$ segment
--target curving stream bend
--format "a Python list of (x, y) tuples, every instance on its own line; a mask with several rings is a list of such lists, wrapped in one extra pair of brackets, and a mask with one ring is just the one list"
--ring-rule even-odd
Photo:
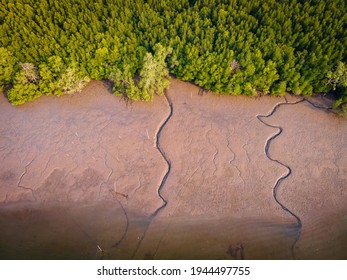
[(267, 157), (272, 161), (286, 168), (287, 168), (287, 173), (278, 178), (273, 188), (273, 196), (275, 200), (281, 207), (285, 211), (295, 218), (297, 225), (298, 232), (292, 244), (291, 251), (293, 260), (295, 257), (295, 246), (300, 238), (302, 226), (302, 222), (299, 216), (285, 206), (278, 198), (277, 193), (279, 187), (282, 181), (289, 177), (291, 175), (292, 171), (290, 167), (284, 163), (276, 159), (272, 158), (269, 152), (269, 148), (272, 141), (278, 137), (282, 132), (283, 128), (279, 126), (271, 125), (264, 121), (263, 119), (271, 116), (275, 113), (278, 108), (284, 105), (295, 105), (305, 101), (305, 98), (293, 103), (284, 102), (277, 104), (273, 109), (268, 115), (257, 115), (258, 120), (267, 126), (273, 128), (278, 129), (278, 131), (267, 140), (265, 146), (264, 151)]
[(264, 151), (267, 157), (272, 161), (286, 168), (287, 168), (287, 173), (278, 178), (273, 188), (273, 196), (275, 200), (281, 207), (285, 211), (295, 218), (297, 225), (298, 232), (292, 244), (291, 251), (293, 260), (295, 257), (295, 248), (296, 244), (299, 240), (301, 235), (302, 226), (302, 222), (299, 216), (285, 206), (279, 199), (277, 193), (279, 187), (282, 181), (289, 177), (291, 175), (292, 171), (290, 167), (284, 163), (278, 160), (271, 157), (269, 150), (271, 144), (273, 140), (279, 136), (282, 132), (283, 128), (279, 126), (271, 125), (264, 121), (264, 119), (272, 116), (276, 111), (280, 107), (284, 105), (295, 105), (304, 102), (308, 103), (315, 108), (324, 110), (328, 112), (333, 112), (331, 107), (326, 107), (318, 105), (307, 99), (303, 98), (293, 103), (289, 103), (285, 97), (285, 102), (280, 103), (275, 106), (269, 114), (265, 115), (257, 115), (258, 120), (267, 126), (273, 128), (278, 129), (278, 131), (267, 140), (265, 146)]
[(171, 100), (167, 92), (164, 93), (164, 94), (170, 109), (170, 111), (168, 115), (164, 121), (160, 126), (156, 133), (156, 147), (159, 152), (165, 161), (167, 165), (167, 169), (165, 174), (157, 190), (157, 193), (160, 198), (163, 202), (163, 204), (158, 208), (150, 215), (149, 220), (144, 231), (144, 232), (140, 238), (135, 250), (132, 256), (132, 260), (134, 258), (143, 241), (152, 222), (156, 217), (160, 211), (166, 207), (168, 203), (168, 200), (163, 197), (161, 193), (161, 191), (163, 188), (165, 184), (169, 174), (171, 170), (171, 163), (169, 159), (160, 145), (160, 139), (161, 133), (163, 129), (173, 115), (173, 105)]

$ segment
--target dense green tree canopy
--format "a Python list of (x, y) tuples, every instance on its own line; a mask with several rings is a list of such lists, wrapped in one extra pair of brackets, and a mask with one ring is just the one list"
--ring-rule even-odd
[[(135, 100), (150, 100), (155, 93), (160, 94), (168, 87), (168, 72), (185, 81), (191, 81), (202, 87), (220, 93), (255, 95), (260, 91), (265, 94), (270, 93), (277, 95), (289, 91), (295, 94), (309, 95), (313, 92), (324, 93), (336, 88), (331, 77), (341, 63), (347, 63), (347, 5), (345, 0), (203, 0), (199, 1), (177, 0), (139, 0), (135, 1), (121, 0), (62, 0), (58, 1), (40, 0), (0, 0), (0, 88), (8, 84), (13, 87), (7, 92), (12, 104), (20, 104), (44, 94), (59, 95), (81, 89), (89, 79), (111, 79), (114, 83), (114, 92)], [(35, 81), (30, 79), (25, 64), (36, 77)]]

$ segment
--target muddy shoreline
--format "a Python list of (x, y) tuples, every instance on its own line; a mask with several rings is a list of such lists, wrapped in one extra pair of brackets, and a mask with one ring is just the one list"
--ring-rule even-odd
[(45, 97), (18, 107), (12, 107), (1, 95), (0, 186), (0, 253), (0, 259), (271, 259), (347, 259), (347, 203), (347, 159), (342, 155), (347, 154), (347, 121), (317, 106), (327, 106), (321, 98), (305, 100), (295, 96), (250, 98), (239, 96), (217, 96), (210, 93), (201, 94), (197, 86), (172, 79), (168, 95), (156, 98), (153, 102), (128, 104), (111, 94), (102, 82), (93, 81), (79, 94), (59, 98)]

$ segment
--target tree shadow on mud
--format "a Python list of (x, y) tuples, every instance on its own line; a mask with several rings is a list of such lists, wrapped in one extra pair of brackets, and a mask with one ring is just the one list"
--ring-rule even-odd
[[(124, 87), (124, 91), (120, 94), (122, 95), (117, 95), (121, 97), (119, 100), (119, 102), (125, 101), (123, 102), (125, 103), (127, 108), (132, 105), (134, 101), (129, 98), (126, 93), (126, 89)], [(114, 95), (115, 95), (114, 91), (113, 90), (114, 86), (114, 82), (111, 82), (113, 81), (107, 79), (103, 79), (102, 82), (103, 84), (106, 88), (109, 94)]]
[(7, 85), (3, 88), (2, 93), (3, 95), (9, 104), (11, 104), (11, 103), (8, 98), (8, 92), (12, 87), (11, 85)]

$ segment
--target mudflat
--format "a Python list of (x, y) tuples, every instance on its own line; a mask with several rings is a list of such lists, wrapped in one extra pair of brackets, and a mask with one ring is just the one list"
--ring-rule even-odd
[(0, 259), (93, 259), (97, 258), (128, 259), (347, 259), (347, 121), (328, 110), (329, 102), (323, 98), (305, 99), (293, 96), (252, 98), (239, 96), (224, 96), (203, 92), (191, 84), (172, 79), (170, 88), (166, 96), (156, 97), (153, 102), (126, 103), (122, 98), (111, 95), (107, 84), (93, 80), (81, 93), (57, 98), (50, 96), (16, 107), (11, 106), (2, 94), (0, 98), (1, 115), (0, 120)]

